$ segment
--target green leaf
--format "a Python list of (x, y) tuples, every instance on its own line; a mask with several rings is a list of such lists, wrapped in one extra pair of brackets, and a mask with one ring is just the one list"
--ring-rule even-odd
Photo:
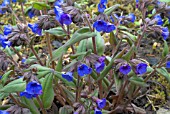
[(167, 56), (169, 53), (169, 47), (165, 39), (164, 42), (164, 47), (162, 55), (163, 58)]
[(50, 9), (50, 6), (44, 2), (34, 2), (32, 5), (32, 7), (38, 10)]
[(43, 31), (49, 33), (53, 35), (62, 37), (66, 36), (66, 34), (61, 27), (56, 27), (58, 28), (54, 28), (47, 30)]
[(11, 70), (7, 72), (3, 75), (1, 80), (3, 85), (5, 84), (8, 79), (8, 78), (10, 74), (13, 70)]
[(170, 2), (170, 0), (158, 0), (161, 2)]
[[(86, 52), (87, 46), (87, 40), (86, 39), (81, 41), (80, 42), (77, 48), (77, 53)], [(83, 58), (83, 54), (81, 57), (80, 55), (78, 59), (81, 60)]]
[(87, 27), (83, 27), (85, 28), (82, 28), (76, 31), (71, 38), (71, 39), (66, 42), (66, 44), (57, 49), (53, 51), (52, 56), (53, 54), (52, 59), (52, 61), (57, 59), (62, 56), (62, 54), (66, 53), (67, 49), (72, 45), (84, 39), (85, 39), (96, 36), (96, 33), (92, 32), (89, 31), (91, 30)]
[(112, 12), (118, 8), (119, 8), (120, 4), (117, 4), (113, 5), (113, 6), (106, 9), (105, 9), (104, 13), (109, 16), (110, 16)]
[[(105, 48), (105, 44), (104, 40), (100, 34), (100, 32), (96, 32), (97, 36), (95, 38), (96, 44), (96, 48), (98, 55), (102, 55), (104, 52)], [(89, 38), (87, 42), (87, 48), (90, 49), (94, 50), (93, 45), (92, 38)]]
[(144, 81), (142, 77), (141, 77), (134, 76), (130, 78), (129, 81), (134, 84), (142, 87), (147, 87), (147, 85)]
[(9, 83), (1, 89), (0, 88), (0, 92), (9, 93), (19, 92), (24, 91), (26, 86), (26, 82), (22, 80), (24, 79), (22, 78), (18, 78), (20, 79), (17, 79)]
[(1, 92), (0, 95), (0, 100), (1, 100), (8, 96), (9, 94), (10, 93), (5, 93)]
[(61, 72), (63, 68), (63, 64), (62, 66), (63, 61), (63, 57), (62, 55), (59, 59), (55, 69), (57, 70), (55, 71)]
[(156, 71), (160, 74), (161, 74), (162, 77), (163, 75), (170, 84), (170, 76), (168, 72), (165, 67), (160, 67), (162, 68), (156, 68)]
[(135, 46), (133, 45), (130, 49), (122, 58), (126, 60), (127, 61), (129, 61), (134, 53), (135, 49), (134, 51)]
[(48, 77), (47, 75), (43, 81), (42, 86), (43, 90), (43, 94), (41, 96), (42, 102), (44, 106), (44, 108), (49, 109), (51, 106), (53, 102), (54, 98), (53, 82), (53, 74), (52, 73), (48, 75)]
[(126, 31), (120, 31), (130, 37), (133, 41), (136, 41), (137, 39), (138, 38), (134, 35)]
[(63, 86), (63, 90), (65, 93), (68, 99), (73, 103), (75, 102), (75, 97), (76, 99), (75, 95), (76, 94), (74, 94), (69, 90)]
[(24, 102), (24, 103), (27, 107), (28, 108), (29, 108), (32, 114), (40, 114), (40, 113), (37, 108), (32, 99), (28, 99), (25, 97), (21, 97), (22, 102)]

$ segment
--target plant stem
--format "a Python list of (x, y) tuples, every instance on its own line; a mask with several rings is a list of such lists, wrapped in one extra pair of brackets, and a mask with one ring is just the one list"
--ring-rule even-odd
[[(67, 25), (67, 36), (69, 40), (70, 38), (70, 32), (69, 25)], [(72, 54), (75, 54), (74, 46), (72, 45), (71, 44)]]
[(77, 80), (77, 84), (76, 88), (77, 86), (76, 93), (76, 102), (78, 102), (79, 98), (79, 94), (80, 96), (79, 91), (79, 85), (80, 81), (80, 77), (79, 75)]
[(7, 6), (10, 10), (19, 23), (21, 23), (21, 22), (15, 13), (12, 9), (10, 5), (7, 5)]
[(36, 98), (42, 110), (42, 112), (43, 114), (47, 114), (47, 113), (38, 95)]
[(21, 4), (22, 15), (24, 19), (23, 22), (24, 20), (24, 24), (26, 24), (26, 18), (24, 12), (23, 1)]
[(32, 45), (31, 44), (30, 48), (37, 59), (41, 66), (45, 66), (44, 65), (38, 55), (34, 49)]
[[(50, 55), (51, 60), (52, 58), (52, 48), (50, 38), (48, 33), (44, 34), (46, 35), (46, 39), (49, 53)], [(55, 69), (55, 63), (56, 62), (52, 61), (52, 68)]]
[(16, 99), (15, 98), (12, 94), (9, 94), (10, 98), (16, 103), (14, 104), (18, 104), (17, 105), (22, 107), (22, 104)]

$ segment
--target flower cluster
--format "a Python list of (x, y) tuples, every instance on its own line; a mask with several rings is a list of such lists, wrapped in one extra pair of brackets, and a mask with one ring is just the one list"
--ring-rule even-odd
[(61, 5), (63, 2), (63, 0), (58, 0), (60, 1), (56, 1), (55, 4), (54, 11), (56, 16), (56, 20), (59, 22), (60, 22), (61, 25), (65, 24), (66, 25), (70, 25), (72, 22), (71, 15), (66, 13), (65, 14), (61, 7)]
[[(147, 72), (147, 66), (149, 66), (145, 63), (141, 63), (143, 62), (137, 64), (135, 65), (136, 69), (135, 67), (135, 72), (137, 75), (141, 75)], [(119, 71), (120, 72), (125, 75), (129, 75), (128, 74), (132, 69), (130, 65), (128, 64), (124, 64), (120, 66)]]
[(29, 99), (36, 97), (37, 97), (37, 96), (42, 94), (42, 87), (40, 83), (39, 85), (39, 83), (35, 81), (32, 81), (28, 83), (25, 90), (26, 91), (20, 92), (20, 96), (24, 96)]
[(93, 27), (99, 32), (103, 31), (104, 32), (109, 33), (113, 31), (114, 29), (115, 31), (115, 27), (114, 24), (108, 23), (103, 20), (100, 20), (96, 21), (93, 25)]

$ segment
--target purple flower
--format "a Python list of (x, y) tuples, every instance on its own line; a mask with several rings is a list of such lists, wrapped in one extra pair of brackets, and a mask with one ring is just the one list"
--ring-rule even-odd
[(73, 81), (73, 73), (71, 72), (67, 72), (66, 74), (62, 74), (62, 77), (68, 81), (70, 82)]
[(85, 75), (91, 74), (92, 70), (93, 69), (84, 64), (80, 64), (82, 65), (78, 66), (77, 71), (79, 76), (81, 76), (81, 77)]
[(97, 108), (95, 108), (94, 114), (102, 114), (101, 110), (100, 110)]
[(142, 74), (146, 73), (147, 69), (147, 64), (145, 63), (139, 63), (136, 67), (136, 73), (138, 74)]
[(66, 25), (70, 25), (72, 23), (71, 16), (69, 14), (63, 13), (60, 18), (59, 21), (62, 25), (65, 24)]
[(121, 66), (120, 66), (119, 70), (122, 74), (127, 75), (131, 70), (131, 66), (129, 64), (125, 64)]
[(162, 36), (164, 39), (165, 41), (169, 36), (169, 31), (167, 27), (163, 27), (162, 30)]
[(101, 109), (105, 107), (106, 103), (106, 99), (104, 97), (101, 101), (101, 99), (97, 99), (96, 102), (99, 109)]
[(170, 61), (167, 61), (166, 66), (166, 68), (170, 68)]
[(6, 25), (5, 27), (4, 25), (4, 35), (7, 35), (11, 33), (12, 31), (12, 27), (10, 25)]
[(107, 26), (104, 30), (104, 32), (109, 33), (113, 31), (114, 29), (115, 31), (115, 27), (114, 24), (108, 23), (107, 22)]
[(154, 16), (154, 18), (157, 22), (157, 25), (163, 25), (163, 22), (161, 17), (160, 14), (158, 14)]
[(136, 18), (136, 16), (132, 13), (131, 13), (126, 17), (133, 23), (134, 23)]
[(40, 83), (39, 85), (39, 83), (35, 81), (32, 81), (28, 83), (26, 87), (26, 92), (28, 92), (29, 94), (36, 95), (34, 94), (38, 95), (41, 95), (42, 93), (42, 87)]
[(33, 24), (28, 24), (28, 27), (31, 29), (33, 33), (38, 34), (40, 36), (42, 36), (42, 30), (37, 23)]
[(10, 114), (10, 113), (4, 110), (0, 110), (0, 114)]
[(93, 26), (98, 32), (104, 31), (107, 27), (107, 23), (106, 22), (102, 20), (99, 20), (97, 21), (93, 24)]
[(103, 13), (106, 8), (106, 5), (105, 4), (100, 2), (98, 5), (98, 12)]

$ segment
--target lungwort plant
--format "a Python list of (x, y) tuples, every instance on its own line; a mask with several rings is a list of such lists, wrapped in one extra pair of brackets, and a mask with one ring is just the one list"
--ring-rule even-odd
[[(108, 7), (108, 0), (101, 0), (96, 4), (97, 12), (87, 12), (86, 6), (71, 0), (45, 0), (29, 2), (25, 0), (3, 0), (0, 6), (1, 21), (0, 30), (0, 43), (1, 47), (0, 52), (0, 72), (1, 76), (0, 83), (0, 98), (1, 100), (0, 113), (7, 114), (73, 114), (108, 114), (123, 113), (127, 112), (145, 114), (145, 110), (136, 106), (133, 102), (141, 94), (141, 89), (148, 87), (147, 81), (154, 75), (159, 74), (165, 77), (170, 84), (170, 76), (166, 69), (170, 67), (170, 58), (169, 49), (167, 41), (169, 37), (169, 31), (168, 26), (170, 18), (170, 6), (166, 3), (170, 0), (138, 0), (131, 2), (135, 9), (139, 11), (137, 15), (132, 12), (129, 13), (121, 11), (121, 4), (116, 4), (113, 1), (113, 6)], [(148, 38), (153, 39), (159, 39), (163, 44), (162, 54), (157, 63), (151, 66), (147, 61), (140, 53), (142, 41), (147, 42)], [(56, 48), (52, 42), (55, 41), (54, 37), (65, 39), (65, 43)], [(106, 36), (112, 50), (107, 54), (105, 42)], [(11, 17), (10, 21), (3, 23), (5, 19), (6, 15)], [(40, 46), (41, 39), (45, 42), (45, 46)], [(65, 59), (70, 60), (65, 64)]]

